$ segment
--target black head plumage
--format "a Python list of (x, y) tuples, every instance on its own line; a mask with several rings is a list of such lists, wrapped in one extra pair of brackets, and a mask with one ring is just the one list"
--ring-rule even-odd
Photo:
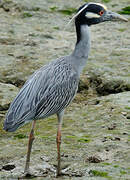
[(107, 8), (103, 5), (98, 3), (87, 3), (85, 4), (79, 8), (77, 12), (78, 16), (75, 19), (76, 26), (77, 25), (82, 25), (87, 24), (89, 26), (95, 24), (100, 23), (102, 20), (101, 16), (105, 13), (106, 9)]

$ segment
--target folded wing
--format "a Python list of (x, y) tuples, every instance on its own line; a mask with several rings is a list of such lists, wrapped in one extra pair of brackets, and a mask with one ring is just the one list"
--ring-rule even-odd
[(55, 61), (43, 67), (37, 71), (32, 75), (21, 89), (20, 91), (14, 100), (11, 104), (7, 114), (6, 119), (4, 123), (4, 129), (7, 131), (14, 131), (21, 126), (30, 121), (34, 119), (38, 119), (47, 117), (53, 114), (57, 113), (61, 111), (70, 103), (74, 96), (77, 90), (78, 84), (78, 78), (76, 73), (72, 68), (72, 66), (64, 61), (64, 59), (60, 59), (60, 60), (55, 62)]

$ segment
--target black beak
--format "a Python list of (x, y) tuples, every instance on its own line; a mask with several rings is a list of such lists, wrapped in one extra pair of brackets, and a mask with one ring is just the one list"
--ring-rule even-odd
[(127, 19), (121, 15), (117, 13), (109, 11), (105, 11), (107, 12), (102, 16), (104, 22), (105, 21), (123, 21), (128, 22), (128, 19)]

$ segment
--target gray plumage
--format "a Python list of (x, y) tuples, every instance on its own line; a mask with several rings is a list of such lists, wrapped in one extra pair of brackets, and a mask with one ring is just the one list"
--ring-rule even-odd
[(82, 37), (80, 43), (76, 44), (75, 49), (71, 55), (60, 58), (55, 60), (44, 66), (35, 72), (27, 81), (11, 104), (7, 114), (6, 119), (4, 123), (4, 129), (11, 132), (16, 130), (16, 129), (33, 120), (38, 119), (45, 118), (51, 115), (61, 113), (73, 99), (76, 93), (78, 88), (79, 78), (84, 66), (85, 66), (89, 51), (90, 43), (89, 27), (83, 25), (81, 28)]
[(78, 78), (77, 74), (70, 63), (69, 62), (69, 57), (66, 57), (59, 59), (43, 67), (34, 73), (25, 84), (11, 105), (7, 114), (6, 119), (4, 126), (5, 129), (8, 129), (8, 131), (15, 131), (17, 128), (31, 120), (36, 119), (44, 118), (56, 113), (60, 112), (70, 103), (74, 96), (76, 92), (78, 85)]

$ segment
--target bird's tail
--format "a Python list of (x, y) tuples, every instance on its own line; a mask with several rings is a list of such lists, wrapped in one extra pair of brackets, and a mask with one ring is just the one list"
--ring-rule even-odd
[(20, 122), (22, 121), (16, 123), (12, 123), (10, 120), (9, 123), (6, 119), (3, 125), (3, 129), (6, 131), (11, 132), (17, 131), (16, 130), (25, 124), (25, 122), (24, 121)]

